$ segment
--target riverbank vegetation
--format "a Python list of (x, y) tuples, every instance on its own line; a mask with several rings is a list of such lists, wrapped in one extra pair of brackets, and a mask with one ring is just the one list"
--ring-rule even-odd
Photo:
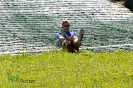
[(123, 6), (125, 6), (125, 0), (108, 0), (115, 3), (120, 4)]
[(110, 0), (108, 1), (112, 2), (122, 5), (124, 7), (126, 7), (130, 10), (126, 12), (130, 12), (133, 13), (133, 10), (129, 7), (131, 6), (126, 6), (125, 1), (126, 0)]
[(133, 52), (129, 51), (123, 51), (107, 52), (95, 53), (88, 51), (89, 52), (71, 53), (59, 51), (49, 51), (51, 52), (47, 52), (40, 54), (29, 55), (24, 53), (20, 55), (10, 56), (12, 55), (6, 55), (0, 56), (0, 80), (0, 87), (3, 88), (20, 88), (18, 87), (25, 88), (76, 88), (129, 88), (133, 87), (133, 71), (132, 73), (133, 67)]

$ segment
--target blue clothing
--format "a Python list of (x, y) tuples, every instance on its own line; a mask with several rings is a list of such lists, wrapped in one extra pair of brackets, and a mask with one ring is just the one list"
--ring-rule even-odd
[[(69, 36), (67, 37), (74, 36), (74, 38), (78, 38), (77, 37), (76, 33), (72, 32), (67, 32), (65, 33)], [(59, 39), (60, 37), (64, 37), (60, 34), (62, 33), (61, 32), (57, 33), (56, 38)], [(60, 41), (59, 40), (60, 46), (62, 46), (62, 42)]]

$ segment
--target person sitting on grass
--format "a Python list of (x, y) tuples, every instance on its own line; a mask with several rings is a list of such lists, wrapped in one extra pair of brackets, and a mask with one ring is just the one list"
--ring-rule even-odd
[[(79, 35), (79, 37), (77, 37), (76, 33), (72, 32), (70, 32), (70, 21), (66, 20), (63, 20), (62, 23), (62, 28), (61, 32), (58, 32), (56, 36), (56, 37), (59, 41), (60, 43), (60, 47), (61, 45), (63, 49), (67, 49), (71, 48), (77, 50), (78, 50), (81, 43), (82, 37), (84, 36)], [(83, 33), (83, 30), (82, 31)]]

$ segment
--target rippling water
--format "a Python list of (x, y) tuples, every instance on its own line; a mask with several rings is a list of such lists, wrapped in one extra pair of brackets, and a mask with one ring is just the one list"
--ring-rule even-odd
[[(56, 43), (57, 42), (55, 37), (57, 32), (60, 31), (61, 27), (61, 22), (63, 19), (67, 19), (71, 21), (71, 31), (75, 31), (78, 34), (79, 29), (84, 28), (85, 30), (85, 35), (83, 41), (83, 46), (89, 47), (102, 46), (110, 45), (127, 44), (132, 44), (133, 42), (133, 14), (125, 12), (123, 11), (127, 11), (127, 9), (117, 5), (109, 2), (105, 0), (51, 0), (0, 0), (0, 53), (3, 54), (14, 53), (29, 52), (34, 53), (47, 51), (48, 50), (57, 48)], [(133, 48), (128, 46), (128, 47), (122, 49), (133, 50)], [(115, 49), (117, 48), (110, 48), (109, 50)], [(105, 47), (102, 51), (106, 50), (106, 48)]]

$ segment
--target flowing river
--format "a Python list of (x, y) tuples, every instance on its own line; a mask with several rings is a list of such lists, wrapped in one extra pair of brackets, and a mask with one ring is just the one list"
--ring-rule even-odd
[(0, 54), (18, 54), (23, 52), (34, 53), (38, 53), (53, 49), (58, 49), (57, 45), (56, 34), (58, 32), (61, 30), (61, 21), (65, 19), (66, 19), (70, 20), (71, 24), (71, 31), (78, 33), (81, 28), (85, 28), (85, 33), (82, 43), (83, 41), (82, 46), (84, 46), (84, 50), (103, 51), (112, 51), (117, 49), (132, 50), (133, 50), (133, 13), (128, 13), (128, 9), (121, 6), (117, 4), (112, 3), (106, 0), (0, 0)]

